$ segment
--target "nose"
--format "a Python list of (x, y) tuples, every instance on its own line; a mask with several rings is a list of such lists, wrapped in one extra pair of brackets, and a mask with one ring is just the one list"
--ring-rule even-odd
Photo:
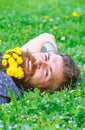
[(38, 70), (41, 66), (45, 67), (49, 65), (48, 62), (41, 59), (38, 59), (36, 63), (37, 65)]

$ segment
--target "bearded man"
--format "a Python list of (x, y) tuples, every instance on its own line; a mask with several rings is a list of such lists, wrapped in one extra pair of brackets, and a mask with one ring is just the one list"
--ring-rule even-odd
[[(4, 61), (2, 66), (2, 63), (1, 65), (4, 56), (1, 53), (0, 72), (0, 103), (4, 103), (10, 101), (11, 97), (8, 94), (8, 89), (4, 86), (9, 86), (9, 87), (14, 93), (17, 99), (19, 95), (23, 94), (23, 90), (33, 90), (34, 88), (38, 88), (42, 91), (54, 92), (55, 91), (61, 90), (65, 87), (69, 88), (67, 87), (69, 86), (74, 87), (79, 77), (80, 70), (79, 70), (78, 66), (77, 66), (69, 55), (61, 55), (58, 49), (58, 47), (54, 36), (50, 34), (46, 33), (45, 33), (38, 36), (32, 40), (27, 43), (23, 46), (21, 48), (22, 54), (21, 52), (18, 57), (15, 53), (17, 51), (13, 50), (11, 51), (13, 52), (8, 51), (9, 56), (7, 57), (12, 58), (13, 55), (13, 57), (16, 62), (18, 61), (19, 65), (16, 65), (16, 63), (11, 61), (10, 59), (4, 59), (8, 61), (6, 65)], [(9, 66), (13, 66), (15, 65), (17, 72), (13, 71), (10, 73), (11, 72), (6, 70), (8, 69), (10, 70)], [(22, 59), (22, 60), (19, 61), (18, 58), (19, 60), (21, 55)], [(20, 74), (19, 72), (18, 70), (20, 70)], [(20, 61), (24, 60), (23, 61), (23, 62)], [(11, 64), (11, 65), (7, 65), (9, 64)], [(4, 67), (3, 65), (4, 65), (6, 66)], [(9, 81), (10, 79), (10, 83)]]

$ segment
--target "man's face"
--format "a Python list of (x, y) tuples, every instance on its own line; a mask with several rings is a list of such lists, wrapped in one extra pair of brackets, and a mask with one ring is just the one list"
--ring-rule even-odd
[(62, 82), (63, 78), (63, 60), (62, 56), (54, 54), (55, 53), (31, 53), (33, 54), (29, 54), (29, 56), (25, 58), (24, 65), (25, 77), (26, 81), (32, 84), (38, 88), (46, 88), (50, 86), (51, 86), (56, 83), (60, 84)]

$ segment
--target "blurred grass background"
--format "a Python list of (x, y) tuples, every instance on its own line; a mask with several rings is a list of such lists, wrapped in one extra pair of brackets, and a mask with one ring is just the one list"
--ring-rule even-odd
[(39, 90), (35, 90), (34, 92), (25, 93), (25, 96), (18, 101), (18, 102), (13, 100), (9, 105), (4, 105), (0, 106), (0, 129), (4, 130), (7, 129), (22, 129), (39, 130), (43, 129), (44, 130), (56, 130), (54, 129), (67, 130), (69, 129), (74, 130), (84, 130), (85, 128), (85, 101), (84, 103), (85, 97), (85, 1), (83, 0), (64, 0), (66, 1), (60, 0), (48, 0), (50, 1), (42, 0), (37, 0), (33, 1), (29, 0), (14, 0), (16, 1), (12, 0), (11, 1), (7, 0), (3, 1), (4, 0), (0, 0), (0, 51), (4, 53), (6, 49), (12, 48), (17, 46), (21, 47), (23, 45), (31, 39), (42, 33), (46, 32), (55, 35), (56, 39), (58, 43), (59, 49), (62, 54), (70, 54), (75, 61), (81, 69), (81, 73), (79, 81), (76, 86), (75, 90), (74, 91), (70, 90), (68, 92), (64, 90), (60, 92), (56, 92), (52, 95), (48, 94), (48, 93), (43, 96), (44, 97), (40, 96)]

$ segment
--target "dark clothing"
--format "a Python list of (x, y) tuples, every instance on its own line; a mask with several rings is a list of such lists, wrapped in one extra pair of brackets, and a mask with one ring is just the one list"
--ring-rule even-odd
[[(23, 90), (21, 88), (17, 87), (12, 78), (7, 75), (4, 71), (0, 70), (0, 100), (0, 104), (8, 102), (12, 99), (11, 98), (8, 93), (9, 93), (10, 89), (14, 94), (17, 99), (20, 95), (24, 94), (23, 93)], [(2, 58), (1, 57), (2, 57), (2, 53), (0, 53), (0, 68), (1, 70), (1, 62)]]
[[(6, 102), (11, 100), (11, 98), (8, 93), (9, 90), (11, 90), (14, 94), (17, 99), (22, 93), (22, 89), (17, 87), (12, 78), (10, 77), (4, 72), (0, 70), (0, 104), (3, 102), (1, 101), (5, 102), (6, 100)], [(1, 98), (4, 98), (2, 101)]]

